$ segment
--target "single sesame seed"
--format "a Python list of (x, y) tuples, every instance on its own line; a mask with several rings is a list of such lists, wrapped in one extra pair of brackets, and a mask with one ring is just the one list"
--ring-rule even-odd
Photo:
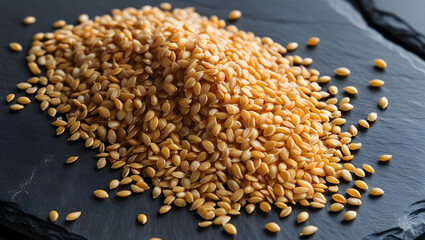
[(315, 46), (320, 42), (320, 38), (316, 37), (312, 37), (308, 39), (307, 44), (307, 45), (311, 47)]
[(228, 20), (231, 21), (235, 21), (240, 18), (241, 18), (242, 14), (242, 12), (238, 10), (234, 10), (230, 12), (228, 16)]

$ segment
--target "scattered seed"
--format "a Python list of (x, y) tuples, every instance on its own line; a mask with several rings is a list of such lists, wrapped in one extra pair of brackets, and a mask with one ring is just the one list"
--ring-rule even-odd
[(36, 18), (33, 16), (28, 16), (24, 18), (23, 22), (25, 25), (29, 25), (34, 23), (36, 22)]
[(103, 190), (96, 190), (95, 192), (94, 190), (94, 195), (99, 198), (104, 199), (104, 198), (108, 198), (109, 196), (107, 192)]
[(106, 162), (107, 163), (105, 158), (101, 158), (97, 161), (96, 166), (98, 169), (101, 169), (106, 166)]
[(60, 28), (66, 25), (66, 22), (63, 20), (60, 20), (56, 21), (53, 25), (54, 28)]
[(160, 4), (160, 8), (165, 11), (169, 11), (171, 10), (172, 6), (171, 4), (167, 2), (164, 2)]
[(351, 150), (357, 150), (361, 148), (362, 146), (362, 144), (360, 143), (350, 143), (349, 145), (348, 143), (348, 148)]
[(349, 103), (344, 103), (339, 106), (339, 110), (344, 111), (350, 111), (355, 107), (351, 104)]
[(345, 214), (344, 212), (343, 219), (345, 221), (351, 221), (355, 219), (357, 215), (357, 212), (352, 210), (347, 211)]
[(273, 232), (279, 232), (281, 229), (279, 225), (277, 223), (273, 222), (270, 222), (266, 224), (265, 227), (268, 231)]
[(358, 132), (357, 128), (353, 125), (352, 124), (349, 128), (349, 132), (352, 136), (356, 136)]
[(6, 100), (7, 102), (11, 102), (15, 97), (16, 96), (12, 93), (11, 93), (6, 96)]
[(198, 225), (199, 227), (204, 228), (212, 225), (213, 222), (211, 221), (201, 221), (203, 222), (199, 222)]
[(224, 230), (229, 234), (233, 235), (237, 234), (237, 230), (235, 226), (233, 224), (229, 223), (228, 223), (224, 225)]
[(338, 186), (329, 186), (328, 189), (329, 191), (334, 193), (338, 192)]
[(344, 163), (343, 165), (344, 169), (345, 169), (349, 171), (354, 171), (355, 169), (354, 165), (350, 163)]
[(388, 105), (388, 99), (385, 97), (381, 97), (383, 98), (380, 98), (378, 102), (380, 107), (383, 109), (386, 109)]
[(343, 195), (339, 194), (333, 194), (332, 196), (333, 200), (339, 203), (340, 203), (344, 204), (346, 201), (345, 197)]
[(372, 112), (368, 115), (367, 119), (369, 122), (373, 122), (376, 121), (378, 116), (377, 117), (377, 113), (373, 112)]
[(382, 59), (375, 59), (374, 62), (376, 67), (377, 67), (382, 69), (387, 67), (387, 63)]
[(267, 212), (271, 211), (271, 205), (267, 202), (261, 202), (260, 204), (260, 208), (263, 212)]
[(307, 44), (307, 45), (311, 47), (315, 46), (320, 42), (320, 38), (316, 37), (312, 37), (308, 39)]
[(352, 180), (352, 176), (351, 174), (348, 170), (344, 169), (341, 171), (341, 175), (346, 181), (350, 181)]
[(359, 168), (356, 168), (354, 171), (355, 175), (362, 178), (365, 177), (365, 171), (364, 173), (363, 169)]
[(23, 105), (19, 104), (14, 104), (10, 106), (10, 109), (15, 111), (20, 110), (21, 110), (25, 107)]
[(370, 173), (374, 173), (375, 171), (372, 166), (371, 166), (368, 164), (363, 164), (362, 166), (365, 171)]
[(366, 120), (362, 119), (358, 121), (359, 125), (363, 127), (364, 128), (369, 128), (370, 126), (368, 122)]
[(66, 221), (74, 221), (78, 219), (81, 215), (81, 211), (75, 211), (77, 212), (72, 212), (67, 215), (66, 217)]
[(111, 181), (109, 185), (109, 189), (111, 190), (117, 188), (119, 185), (120, 181), (116, 179), (115, 179)]
[(297, 49), (298, 47), (298, 43), (296, 42), (290, 42), (286, 47), (287, 50), (289, 51), (293, 51)]
[(297, 217), (297, 223), (302, 223), (308, 220), (309, 216), (309, 214), (305, 211), (301, 212), (300, 212)]
[(242, 14), (242, 12), (238, 10), (234, 10), (230, 12), (228, 16), (228, 20), (230, 21), (234, 21), (240, 18), (241, 18)]
[(319, 82), (322, 83), (326, 83), (330, 81), (331, 79), (331, 77), (329, 76), (322, 76), (319, 78)]
[(19, 43), (15, 42), (13, 42), (9, 44), (10, 49), (13, 51), (17, 52), (22, 51), (22, 47)]
[(355, 185), (359, 188), (363, 190), (367, 190), (368, 188), (368, 186), (364, 181), (360, 180), (356, 180), (355, 183)]
[(348, 87), (344, 87), (345, 92), (346, 92), (353, 95), (357, 94), (358, 92), (357, 88), (356, 88), (353, 86), (346, 86)]
[(144, 225), (145, 224), (147, 223), (147, 216), (144, 214), (139, 214), (137, 217), (138, 222)]
[(328, 88), (330, 89), (328, 89), (330, 94), (335, 95), (338, 93), (338, 88), (335, 86), (333, 85)]
[(333, 212), (337, 212), (341, 211), (344, 207), (344, 205), (340, 203), (334, 203), (330, 205), (329, 211)]
[(343, 77), (350, 75), (350, 73), (351, 73), (349, 69), (344, 67), (340, 67), (340, 68), (335, 69), (335, 73), (340, 76), (344, 76)]
[(83, 23), (88, 21), (89, 20), (89, 16), (86, 14), (81, 14), (78, 18), (79, 23)]
[(378, 188), (373, 188), (370, 190), (370, 194), (376, 196), (380, 196), (384, 194), (384, 191), (382, 189)]
[(28, 83), (24, 82), (20, 83), (18, 83), (17, 86), (17, 88), (21, 90), (25, 90), (32, 87), (32, 85)]
[(390, 161), (388, 160), (392, 159), (392, 155), (381, 155), (379, 158), (380, 161), (385, 162)]
[(16, 100), (19, 102), (19, 103), (25, 105), (30, 103), (31, 102), (29, 98), (24, 96), (20, 97)]
[(130, 196), (132, 192), (129, 190), (122, 190), (118, 192), (115, 194), (119, 197), (124, 197), (122, 198)]
[(161, 188), (158, 186), (157, 186), (153, 189), (152, 194), (153, 198), (156, 199), (161, 193)]
[(287, 206), (289, 207), (284, 208), (279, 215), (281, 217), (286, 217), (290, 215), (292, 211), (292, 207), (291, 206)]
[(360, 199), (356, 198), (348, 198), (347, 201), (347, 203), (354, 206), (358, 206), (362, 204), (362, 201)]
[(374, 79), (370, 81), (369, 80), (369, 84), (373, 87), (379, 87), (383, 85), (384, 85), (384, 81), (379, 79)]
[(304, 58), (301, 63), (302, 65), (307, 66), (311, 65), (313, 63), (313, 59), (311, 58)]
[(310, 225), (309, 225), (305, 227), (304, 227), (301, 232), (301, 235), (306, 236), (314, 234), (316, 231), (317, 233), (318, 227)]
[(78, 158), (78, 156), (73, 156), (69, 157), (66, 161), (67, 165), (68, 164), (75, 162)]
[(59, 217), (59, 215), (57, 211), (53, 210), (49, 212), (49, 218), (51, 222), (52, 222), (56, 221)]
[(345, 191), (347, 191), (347, 194), (351, 196), (356, 198), (360, 198), (361, 196), (360, 192), (356, 189), (352, 188), (349, 188)]
[(159, 213), (162, 214), (164, 214), (170, 211), (171, 209), (171, 205), (164, 205), (159, 209)]

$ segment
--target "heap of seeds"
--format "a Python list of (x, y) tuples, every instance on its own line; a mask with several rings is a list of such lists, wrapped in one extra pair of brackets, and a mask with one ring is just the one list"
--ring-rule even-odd
[[(162, 194), (165, 199), (159, 213), (169, 212), (173, 206), (182, 207), (188, 205), (206, 220), (199, 226), (222, 225), (229, 234), (236, 234), (236, 227), (229, 223), (232, 215), (239, 215), (243, 205), (250, 214), (258, 203), (263, 211), (270, 211), (272, 203), (282, 210), (280, 217), (287, 217), (293, 209), (286, 204), (299, 204), (323, 209), (327, 200), (323, 194), (330, 185), (339, 183), (339, 178), (351, 181), (353, 172), (364, 177), (364, 171), (348, 164), (345, 170), (339, 162), (353, 160), (350, 150), (360, 149), (361, 143), (350, 143), (358, 130), (352, 125), (349, 132), (342, 132), (340, 126), (345, 123), (340, 110), (347, 111), (353, 109), (349, 98), (342, 99), (338, 107), (336, 98), (320, 101), (331, 94), (322, 90), (317, 81), (328, 82), (330, 77), (321, 77), (318, 70), (305, 68), (313, 60), (305, 61), (298, 56), (282, 56), (288, 50), (269, 38), (260, 38), (231, 26), (225, 27), (225, 22), (212, 15), (210, 19), (200, 16), (191, 8), (163, 11), (156, 7), (145, 6), (139, 10), (132, 8), (112, 11), (112, 15), (106, 15), (89, 20), (87, 15), (80, 16), (80, 25), (68, 25), (63, 21), (55, 23), (56, 32), (35, 34), (27, 59), (29, 68), (36, 76), (17, 86), (22, 90), (32, 89), (43, 110), (48, 110), (50, 116), (61, 114), (52, 124), (57, 127), (57, 134), (62, 134), (68, 128), (71, 142), (82, 138), (86, 147), (99, 150), (97, 168), (103, 168), (109, 160), (112, 169), (122, 169), (122, 180), (112, 180), (110, 190), (122, 186), (117, 195), (123, 198), (150, 188), (143, 178), (152, 178), (154, 198)], [(335, 72), (343, 77), (351, 74), (347, 68), (338, 68)], [(318, 229), (310, 225), (303, 230), (304, 235), (312, 234)], [(345, 203), (345, 198), (340, 194), (333, 194), (334, 201)], [(101, 198), (109, 197), (104, 190), (96, 190), (95, 195)], [(77, 212), (67, 216), (67, 220), (75, 220), (81, 214)], [(343, 204), (331, 206), (331, 211), (340, 211)], [(349, 86), (345, 91), (355, 94), (358, 90)], [(289, 43), (290, 50), (296, 50), (298, 43)], [(269, 231), (279, 231), (279, 226), (270, 225)], [(356, 198), (361, 197), (354, 188), (350, 193)], [(300, 222), (306, 221), (309, 214), (303, 213)], [(11, 108), (22, 109), (24, 105), (14, 104)], [(374, 190), (373, 195), (383, 194), (382, 190)], [(74, 162), (78, 157), (71, 157), (67, 162)], [(316, 39), (308, 44), (315, 45), (320, 40)], [(332, 186), (333, 192), (338, 192), (338, 186)], [(343, 219), (354, 219), (352, 213)], [(353, 205), (362, 201), (350, 200)], [(373, 172), (369, 165), (366, 171)], [(172, 6), (161, 6), (168, 10)], [(7, 100), (14, 100), (11, 94)]]

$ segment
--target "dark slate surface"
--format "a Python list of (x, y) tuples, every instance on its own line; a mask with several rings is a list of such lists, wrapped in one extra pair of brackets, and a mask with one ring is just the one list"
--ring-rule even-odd
[[(382, 198), (371, 198), (366, 194), (362, 197), (363, 205), (357, 208), (358, 216), (352, 223), (341, 223), (342, 213), (328, 214), (327, 209), (310, 211), (310, 218), (307, 223), (318, 226), (320, 230), (310, 239), (361, 239), (371, 234), (399, 228), (393, 235), (401, 239), (410, 239), (423, 233), (423, 221), (410, 221), (405, 212), (415, 207), (413, 220), (422, 217), (421, 203), (410, 205), (425, 198), (424, 177), (425, 113), (425, 63), (412, 54), (389, 42), (374, 31), (369, 29), (360, 16), (347, 2), (334, 0), (308, 1), (285, 1), (279, 0), (259, 1), (208, 1), (180, 0), (172, 2), (175, 7), (195, 6), (198, 12), (204, 15), (215, 14), (224, 19), (231, 9), (242, 9), (243, 17), (235, 24), (240, 28), (260, 36), (268, 36), (283, 44), (293, 41), (301, 42), (300, 48), (293, 53), (305, 57), (312, 57), (316, 61), (311, 66), (330, 76), (336, 67), (345, 66), (351, 69), (352, 75), (346, 79), (333, 79), (332, 83), (341, 88), (347, 85), (356, 85), (360, 93), (352, 99), (355, 109), (347, 115), (347, 127), (372, 111), (378, 112), (379, 119), (368, 131), (360, 131), (354, 142), (363, 142), (363, 148), (357, 152), (353, 164), (360, 167), (362, 163), (370, 163), (377, 172), (364, 178), (370, 187), (381, 187), (386, 191)], [(0, 200), (14, 202), (21, 210), (41, 219), (46, 219), (49, 211), (55, 208), (61, 214), (57, 224), (88, 239), (148, 239), (152, 237), (159, 237), (165, 240), (178, 239), (295, 239), (306, 224), (295, 224), (296, 214), (305, 208), (295, 207), (292, 215), (285, 219), (279, 219), (277, 210), (267, 214), (256, 212), (250, 216), (242, 215), (232, 221), (238, 228), (238, 234), (234, 237), (227, 235), (219, 228), (197, 229), (198, 216), (183, 209), (173, 209), (171, 214), (160, 217), (157, 213), (162, 200), (152, 200), (150, 191), (127, 199), (118, 199), (113, 196), (116, 190), (111, 192), (111, 198), (100, 201), (92, 197), (93, 190), (107, 187), (109, 180), (119, 177), (120, 172), (106, 169), (100, 171), (95, 169), (94, 151), (85, 149), (82, 142), (68, 143), (66, 135), (56, 137), (54, 129), (48, 123), (52, 120), (33, 103), (20, 112), (10, 112), (4, 100), (5, 96), (12, 91), (20, 95), (15, 86), (17, 82), (25, 81), (30, 75), (26, 68), (24, 58), (33, 33), (52, 31), (51, 24), (58, 19), (74, 22), (79, 14), (88, 13), (90, 17), (109, 13), (111, 8), (140, 7), (146, 4), (160, 4), (155, 0), (147, 1), (126, 0), (86, 1), (81, 0), (65, 1), (46, 0), (42, 1), (23, 0), (19, 1), (0, 1), (0, 29), (2, 34), (0, 41), (0, 130)], [(263, 229), (264, 224), (270, 221), (278, 222), (283, 230), (276, 234), (268, 234)], [(82, 210), (82, 217), (74, 223), (65, 223), (64, 217), (68, 212)], [(311, 36), (319, 36), (322, 41), (315, 49), (306, 49), (303, 43)], [(389, 67), (384, 71), (378, 71), (373, 66), (373, 58), (385, 58)], [(385, 85), (377, 91), (368, 87), (368, 81), (374, 78), (385, 79)], [(24, 52), (13, 53), (8, 50), (8, 42), (18, 41), (24, 45)], [(382, 96), (387, 96), (391, 105), (385, 110), (378, 109), (376, 102)], [(34, 25), (23, 27), (20, 21), (27, 15), (37, 16), (37, 21)], [(388, 164), (379, 164), (376, 159), (383, 153), (393, 154), (393, 158)], [(144, 227), (136, 223), (136, 215), (142, 212), (148, 215), (148, 223)], [(70, 166), (65, 166), (64, 161), (69, 155), (80, 155), (79, 160)], [(413, 235), (403, 229), (417, 231)], [(351, 184), (344, 184), (339, 187), (344, 189)], [(371, 239), (377, 239), (381, 235), (373, 235)]]

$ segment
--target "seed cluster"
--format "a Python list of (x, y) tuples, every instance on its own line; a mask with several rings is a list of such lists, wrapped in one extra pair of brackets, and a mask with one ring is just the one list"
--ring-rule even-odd
[[(289, 43), (286, 48), (266, 37), (261, 38), (237, 29), (214, 16), (208, 18), (199, 16), (192, 8), (171, 10), (171, 5), (164, 3), (161, 8), (146, 6), (140, 9), (113, 10), (111, 16), (105, 15), (91, 20), (84, 14), (79, 17), (79, 26), (68, 25), (62, 20), (55, 22), (54, 27), (58, 29), (52, 33), (39, 33), (35, 35), (27, 59), (29, 70), (37, 76), (17, 85), (18, 89), (35, 94), (42, 110), (47, 110), (51, 117), (61, 114), (52, 124), (57, 127), (56, 133), (61, 134), (69, 130), (69, 141), (83, 140), (88, 148), (99, 149), (97, 168), (102, 169), (109, 161), (112, 169), (122, 169), (122, 179), (110, 181), (109, 190), (121, 188), (115, 195), (124, 197), (143, 192), (150, 188), (143, 178), (151, 178), (154, 187), (152, 193), (154, 198), (164, 195), (164, 204), (158, 211), (162, 214), (170, 212), (173, 206), (182, 207), (188, 205), (204, 219), (198, 226), (222, 225), (227, 233), (236, 234), (238, 229), (230, 222), (231, 216), (240, 215), (243, 206), (248, 214), (254, 212), (257, 203), (263, 212), (270, 212), (273, 204), (281, 210), (280, 217), (287, 217), (292, 211), (291, 203), (323, 209), (327, 201), (324, 194), (329, 186), (334, 202), (329, 211), (342, 211), (344, 203), (360, 205), (360, 192), (353, 188), (348, 189), (349, 199), (338, 193), (339, 180), (351, 182), (353, 173), (360, 178), (365, 176), (365, 171), (347, 163), (342, 166), (341, 161), (350, 161), (354, 157), (351, 151), (360, 149), (361, 143), (351, 142), (358, 131), (353, 125), (344, 133), (340, 127), (346, 123), (341, 111), (353, 110), (349, 97), (324, 99), (339, 92), (336, 86), (329, 86), (329, 92), (323, 91), (318, 82), (327, 83), (332, 79), (328, 76), (321, 76), (318, 70), (305, 68), (314, 60), (297, 56), (282, 56), (288, 51), (294, 51), (299, 45), (295, 42)], [(31, 101), (26, 97), (18, 97), (19, 104), (10, 105), (12, 110), (20, 110)], [(281, 231), (277, 223), (267, 223), (264, 228), (272, 232)], [(303, 236), (317, 232), (317, 227), (309, 225), (302, 230)], [(336, 68), (335, 74), (347, 77), (351, 72), (346, 68)], [(94, 191), (94, 196), (104, 199), (110, 196), (102, 189)], [(308, 212), (301, 212), (296, 220), (301, 224), (309, 218)], [(76, 220), (82, 212), (73, 212), (65, 218), (69, 221)], [(344, 220), (353, 220), (357, 213), (349, 211), (343, 216)], [(308, 40), (308, 46), (316, 46), (321, 39), (316, 37)], [(358, 90), (351, 85), (343, 89), (350, 94), (357, 94)], [(241, 12), (233, 11), (228, 18), (234, 20), (241, 16)], [(369, 188), (359, 179), (355, 185), (362, 190)], [(140, 213), (137, 220), (145, 225), (147, 217)], [(382, 189), (374, 188), (371, 195), (383, 195)], [(383, 109), (389, 104), (386, 98), (378, 101)], [(369, 173), (374, 173), (372, 166), (364, 164), (363, 168)], [(366, 128), (370, 127), (368, 121), (360, 119), (359, 124)], [(372, 80), (371, 86), (382, 86), (383, 82)], [(369, 122), (377, 119), (376, 112), (368, 116)], [(65, 163), (74, 163), (78, 157), (71, 156)], [(391, 155), (382, 155), (380, 161), (388, 161)], [(12, 93), (5, 99), (10, 103), (15, 98)]]

